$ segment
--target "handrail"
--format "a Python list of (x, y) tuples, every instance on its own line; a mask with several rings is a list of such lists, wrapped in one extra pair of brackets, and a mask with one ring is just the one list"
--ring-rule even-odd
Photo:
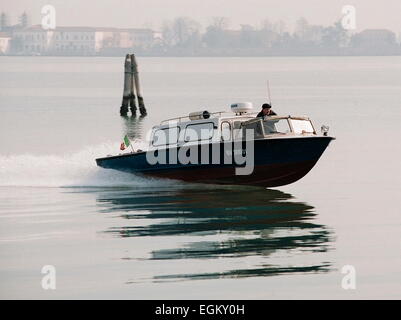
[[(285, 119), (304, 120), (310, 120), (310, 118), (309, 117), (301, 116), (293, 116), (289, 115), (287, 116), (282, 116), (276, 115), (274, 116), (268, 116), (269, 119)], [(185, 116), (177, 117), (164, 120), (161, 121), (160, 124), (161, 125), (168, 122), (176, 120), (176, 121), (181, 122), (182, 119), (189, 119), (189, 114)], [(218, 111), (216, 112), (211, 112), (210, 115), (214, 115), (218, 114), (220, 115), (224, 113), (230, 113), (226, 111)], [(247, 113), (249, 112), (242, 114), (251, 116), (257, 114), (257, 112)], [(258, 120), (258, 119), (263, 120), (263, 118), (261, 117), (249, 120), (247, 121)], [(207, 120), (205, 119), (198, 119), (201, 120)]]
[[(189, 120), (189, 115), (185, 116), (183, 116), (169, 119), (163, 120), (160, 122), (160, 125), (166, 122), (172, 121), (174, 120), (178, 120), (178, 122), (181, 122), (181, 119), (185, 119), (188, 118)], [(212, 115), (217, 114), (221, 115), (223, 113), (227, 113), (227, 111), (218, 111), (216, 112), (212, 112), (208, 114)], [(202, 120), (204, 120), (203, 118)]]
[(256, 121), (271, 120), (285, 119), (302, 120), (309, 120), (310, 122), (310, 118), (305, 116), (292, 116), (290, 115), (286, 116), (282, 116), (277, 115), (273, 116), (267, 116), (266, 120), (264, 117), (257, 117), (253, 119), (246, 121), (247, 123), (251, 123)]

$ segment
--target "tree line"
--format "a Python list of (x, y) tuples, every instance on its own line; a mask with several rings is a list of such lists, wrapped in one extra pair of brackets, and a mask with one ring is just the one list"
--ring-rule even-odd
[[(237, 29), (231, 29), (229, 25), (229, 19), (224, 17), (214, 17), (209, 25), (204, 28), (200, 23), (190, 17), (178, 17), (172, 20), (163, 22), (160, 32), (162, 37), (156, 37), (154, 42), (145, 46), (131, 48), (141, 55), (168, 56), (254, 56), (307, 55), (401, 55), (401, 49), (400, 41), (394, 32), (384, 29), (365, 30), (358, 32), (343, 29), (341, 21), (336, 21), (332, 25), (326, 26), (311, 24), (304, 18), (299, 18), (291, 32), (283, 21), (273, 22), (267, 19), (263, 20), (257, 27), (247, 24), (243, 24)], [(10, 26), (8, 15), (2, 11), (0, 15), (0, 31), (10, 31), (13, 27), (24, 28), (30, 25), (30, 18), (25, 12), (20, 15), (16, 26)], [(114, 55), (120, 55), (123, 48), (115, 48), (115, 51), (102, 52), (98, 54)]]
[(373, 30), (365, 30), (358, 33), (343, 29), (341, 21), (337, 21), (329, 26), (324, 26), (311, 24), (304, 18), (300, 18), (296, 23), (294, 30), (290, 32), (283, 21), (273, 22), (266, 19), (257, 27), (250, 25), (244, 24), (237, 30), (230, 29), (228, 19), (223, 17), (214, 17), (211, 24), (203, 30), (200, 23), (188, 17), (179, 17), (171, 21), (164, 23), (162, 29), (162, 40), (150, 49), (156, 53), (163, 53), (167, 55), (258, 55), (262, 56), (269, 55), (354, 55), (401, 54), (400, 45), (394, 32), (385, 29)]

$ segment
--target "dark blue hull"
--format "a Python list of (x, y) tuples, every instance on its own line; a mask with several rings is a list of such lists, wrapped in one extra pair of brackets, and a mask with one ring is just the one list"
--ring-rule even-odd
[[(231, 164), (224, 164), (224, 160), (227, 153), (223, 143), (219, 143), (220, 157), (219, 164), (212, 164), (211, 152), (209, 156), (209, 164), (169, 164), (168, 153), (166, 151), (167, 164), (149, 164), (146, 157), (146, 152), (127, 154), (96, 159), (97, 165), (101, 167), (159, 177), (195, 182), (222, 184), (234, 184), (257, 185), (267, 187), (275, 187), (293, 183), (307, 174), (317, 162), (333, 138), (312, 136), (304, 137), (254, 140), (254, 168), (252, 173), (248, 175), (236, 175), (235, 168), (239, 166), (235, 162)], [(199, 159), (197, 163), (201, 163), (200, 153), (200, 146), (194, 146), (190, 148), (198, 148)], [(172, 148), (171, 151), (176, 152), (177, 148)], [(241, 148), (245, 150), (245, 142)]]

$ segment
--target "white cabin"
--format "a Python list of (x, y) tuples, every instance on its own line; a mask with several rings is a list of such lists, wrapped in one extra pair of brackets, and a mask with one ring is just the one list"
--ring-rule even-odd
[(310, 136), (317, 135), (312, 123), (309, 118), (305, 117), (277, 116), (260, 117), (256, 118), (256, 113), (249, 113), (251, 104), (249, 103), (238, 103), (231, 106), (232, 112), (211, 112), (205, 111), (193, 112), (186, 116), (165, 120), (159, 125), (153, 127), (151, 137), (149, 144), (149, 149), (160, 149), (184, 145), (237, 141), (243, 139), (244, 129), (252, 129), (254, 132), (254, 139), (265, 139), (289, 137)]

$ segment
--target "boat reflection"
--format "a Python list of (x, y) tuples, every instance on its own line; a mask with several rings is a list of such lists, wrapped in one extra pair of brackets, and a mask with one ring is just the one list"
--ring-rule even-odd
[[(118, 212), (122, 218), (138, 222), (133, 225), (112, 228), (106, 231), (120, 237), (164, 237), (185, 236), (186, 244), (178, 244), (173, 248), (167, 249), (155, 248), (150, 254), (149, 260), (216, 259), (242, 259), (246, 264), (246, 268), (212, 272), (163, 275), (155, 275), (153, 280), (184, 279), (204, 279), (263, 276), (290, 273), (324, 272), (329, 270), (331, 264), (327, 261), (309, 264), (317, 259), (311, 255), (320, 255), (330, 249), (331, 232), (326, 226), (313, 222), (316, 215), (313, 207), (305, 203), (296, 201), (292, 195), (276, 190), (237, 187), (229, 188), (218, 187), (180, 188), (169, 188), (142, 191), (124, 189), (106, 192), (98, 196), (98, 203), (104, 212)], [(256, 264), (247, 260), (253, 257), (259, 258)], [(292, 256), (302, 256), (300, 260), (293, 261)], [(285, 255), (285, 259), (278, 259), (276, 255)]]

